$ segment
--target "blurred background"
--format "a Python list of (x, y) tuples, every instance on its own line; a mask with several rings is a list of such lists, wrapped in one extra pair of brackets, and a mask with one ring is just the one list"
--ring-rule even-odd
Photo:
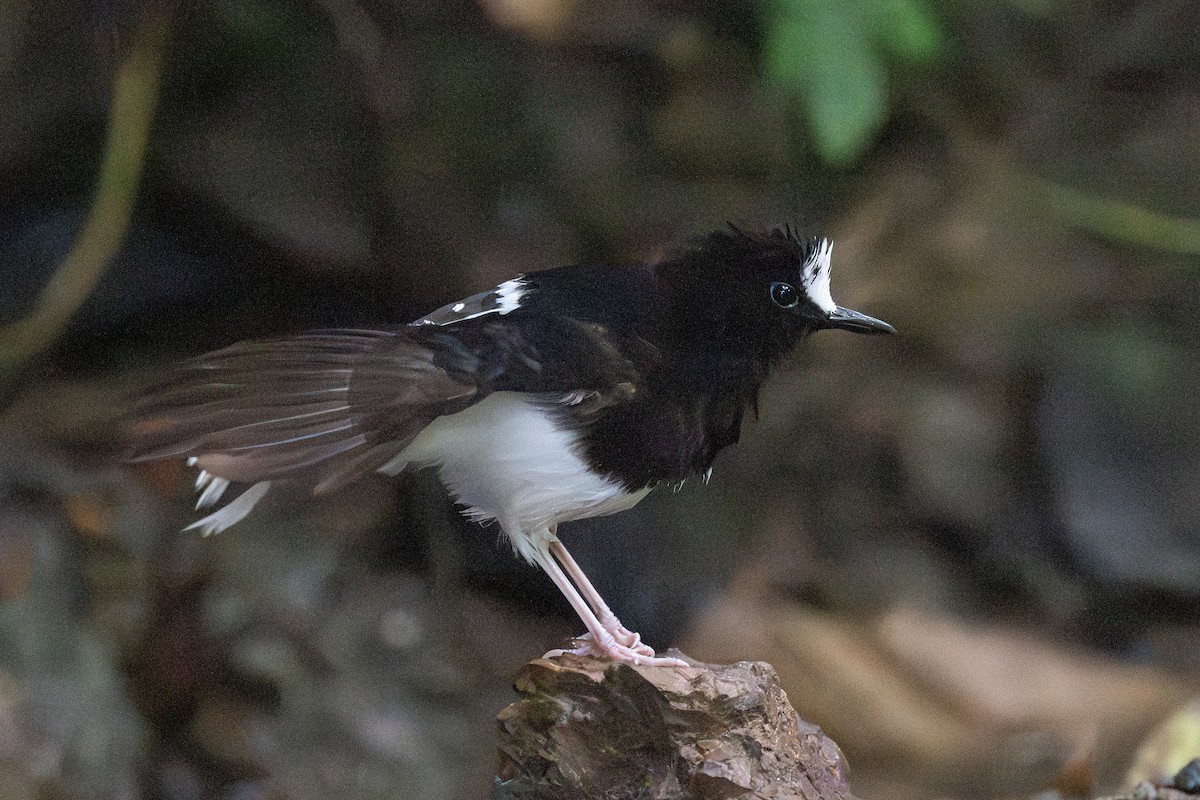
[(209, 540), (178, 531), (192, 519), (191, 475), (179, 464), (124, 465), (118, 417), (167, 363), (242, 339), (324, 326), (398, 324), (524, 271), (587, 260), (638, 261), (722, 224), (791, 224), (835, 238), (833, 290), (840, 303), (893, 322), (902, 335), (885, 340), (822, 333), (790, 361), (708, 484), (661, 489), (630, 513), (564, 527), (564, 539), (628, 626), (703, 661), (770, 660), (802, 716), (823, 726), (849, 756), (856, 793), (865, 798), (1080, 797), (1170, 775), (1199, 750), (1200, 578), (1200, 6), (1191, 0), (845, 0), (375, 2), (371, 0), (94, 0), (74, 4), (0, 0), (0, 795), (12, 799), (486, 798), (492, 787), (494, 721), (518, 666), (579, 631), (579, 623), (544, 576), (515, 559), (496, 531), (463, 523), (429, 474), (357, 485), (325, 500), (276, 497), (231, 532)]

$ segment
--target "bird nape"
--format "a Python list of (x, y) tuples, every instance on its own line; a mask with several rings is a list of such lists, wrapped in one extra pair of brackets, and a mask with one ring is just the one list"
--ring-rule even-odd
[(197, 470), (198, 508), (212, 511), (187, 527), (212, 535), (243, 519), (277, 481), (294, 482), (322, 495), (373, 471), (395, 476), (406, 468), (432, 466), (470, 520), (498, 522), (518, 554), (544, 569), (588, 628), (573, 652), (598, 653), (617, 661), (655, 665), (681, 663), (660, 657), (617, 619), (556, 535), (559, 523), (628, 510), (660, 483), (675, 483), (709, 470), (719, 450), (737, 441), (742, 418), (771, 369), (797, 344), (817, 330), (833, 328), (871, 334), (895, 332), (887, 323), (836, 305), (829, 292), (831, 243), (784, 228), (750, 233), (730, 227), (651, 264), (570, 266), (522, 275), (402, 326), (365, 330), (324, 330), (291, 337), (245, 342), (182, 363), (142, 397), (129, 419), (134, 461), (182, 457)]

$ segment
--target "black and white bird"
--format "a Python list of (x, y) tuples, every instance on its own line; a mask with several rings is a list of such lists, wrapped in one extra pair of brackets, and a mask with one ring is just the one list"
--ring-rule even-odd
[(793, 347), (817, 330), (834, 328), (870, 334), (895, 332), (886, 322), (837, 306), (830, 295), (830, 242), (786, 228), (750, 233), (730, 227), (654, 263), (627, 266), (593, 265), (563, 267), (519, 276), (398, 328), (319, 331), (297, 336), (240, 343), (182, 364), (143, 397), (131, 418), (134, 461), (180, 457), (197, 469), (198, 509), (214, 509), (189, 527), (207, 535), (223, 531), (244, 518), (277, 481), (297, 482), (322, 495), (372, 472), (395, 475), (408, 468), (436, 467), (445, 486), (472, 521), (497, 521), (519, 555), (541, 567), (565, 595), (588, 629), (577, 649), (639, 664), (670, 664), (621, 624), (556, 535), (559, 523), (618, 512), (634, 506), (656, 486), (708, 473), (719, 451), (738, 440), (742, 419), (769, 373)]

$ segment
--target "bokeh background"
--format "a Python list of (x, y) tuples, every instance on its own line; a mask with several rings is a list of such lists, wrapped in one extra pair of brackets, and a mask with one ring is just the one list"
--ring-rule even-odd
[(245, 338), (326, 326), (399, 324), (528, 269), (599, 259), (634, 262), (722, 224), (792, 224), (835, 238), (833, 288), (840, 303), (889, 320), (902, 334), (887, 340), (820, 334), (770, 384), (741, 444), (720, 458), (710, 484), (661, 489), (630, 513), (564, 527), (565, 539), (629, 626), (704, 661), (770, 660), (798, 709), (841, 743), (863, 798), (1083, 797), (1169, 774), (1198, 754), (1200, 658), (1200, 6), (1192, 0), (845, 0), (377, 2), (373, 0), (90, 0), (81, 4), (0, 0), (0, 798), (11, 799), (485, 798), (491, 790), (494, 722), (518, 666), (577, 632), (578, 624), (545, 577), (513, 558), (496, 531), (462, 523), (430, 475), (365, 483), (321, 501), (285, 496), (213, 540), (178, 532), (191, 518), (190, 474), (179, 464), (124, 466), (118, 417), (167, 363)]

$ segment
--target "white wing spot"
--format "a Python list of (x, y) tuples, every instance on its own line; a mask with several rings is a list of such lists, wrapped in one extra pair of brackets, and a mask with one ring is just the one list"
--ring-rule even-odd
[(521, 300), (525, 292), (523, 278), (514, 278), (499, 285), (496, 290), (498, 306), (497, 310), (499, 314), (503, 315), (515, 310), (520, 307)]
[(493, 289), (444, 306), (410, 324), (415, 326), (426, 325), (449, 325), (493, 314), (506, 314), (519, 307), (527, 289), (522, 276), (509, 280)]

